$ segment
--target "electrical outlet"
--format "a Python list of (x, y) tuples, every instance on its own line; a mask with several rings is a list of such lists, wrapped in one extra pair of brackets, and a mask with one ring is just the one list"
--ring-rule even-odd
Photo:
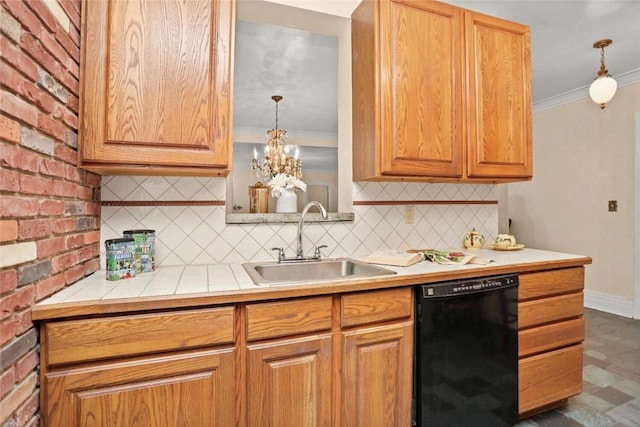
[(414, 222), (414, 208), (413, 206), (409, 206), (406, 208), (405, 219), (405, 224), (413, 224)]
[(608, 203), (608, 211), (611, 212), (617, 212), (617, 200), (609, 200)]

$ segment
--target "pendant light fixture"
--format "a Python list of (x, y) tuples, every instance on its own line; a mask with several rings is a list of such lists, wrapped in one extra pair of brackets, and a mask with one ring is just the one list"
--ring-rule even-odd
[(608, 71), (605, 66), (604, 53), (604, 48), (608, 46), (612, 43), (612, 39), (604, 39), (598, 41), (593, 44), (593, 48), (601, 49), (601, 65), (596, 78), (590, 86), (589, 91), (591, 98), (595, 103), (599, 104), (601, 109), (605, 108), (605, 104), (613, 98), (617, 89), (617, 83), (608, 73)]

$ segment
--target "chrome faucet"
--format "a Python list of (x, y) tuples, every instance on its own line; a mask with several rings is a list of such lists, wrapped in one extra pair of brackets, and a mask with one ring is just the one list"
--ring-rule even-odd
[[(304, 223), (304, 218), (308, 211), (311, 207), (316, 206), (320, 211), (323, 219), (327, 219), (327, 211), (321, 203), (317, 201), (310, 201), (306, 205), (302, 211), (298, 225), (297, 234), (297, 242), (296, 259), (300, 260), (304, 259), (304, 253), (302, 243), (302, 231)], [(319, 247), (316, 250), (314, 257), (318, 259), (320, 258)]]

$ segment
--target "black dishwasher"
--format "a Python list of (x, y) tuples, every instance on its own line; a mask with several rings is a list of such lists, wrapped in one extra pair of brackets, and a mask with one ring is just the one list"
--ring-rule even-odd
[(421, 285), (416, 288), (416, 318), (414, 394), (415, 425), (419, 427), (448, 426), (481, 427), (511, 426), (517, 422), (518, 394), (517, 274), (502, 275)]

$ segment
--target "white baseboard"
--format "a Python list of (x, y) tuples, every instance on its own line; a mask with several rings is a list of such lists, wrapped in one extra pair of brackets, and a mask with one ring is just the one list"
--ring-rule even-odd
[(584, 305), (586, 308), (590, 308), (630, 318), (634, 318), (633, 301), (625, 298), (608, 294), (588, 290), (584, 290)]

